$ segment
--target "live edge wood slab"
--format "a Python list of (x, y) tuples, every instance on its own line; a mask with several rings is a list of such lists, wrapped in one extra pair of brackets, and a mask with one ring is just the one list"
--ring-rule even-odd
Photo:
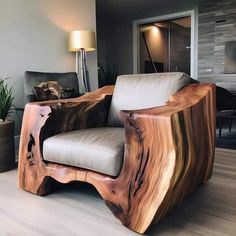
[(71, 181), (83, 181), (92, 184), (98, 191), (114, 215), (126, 226), (139, 233), (144, 233), (151, 223), (156, 222), (163, 217), (175, 206), (179, 204), (200, 185), (211, 177), (214, 157), (215, 139), (215, 86), (211, 84), (191, 84), (184, 88), (171, 98), (166, 106), (135, 111), (122, 111), (121, 116), (125, 127), (126, 141), (123, 167), (119, 176), (115, 178), (87, 170), (43, 161), (42, 152), (42, 144), (45, 139), (57, 133), (90, 127), (104, 126), (104, 118), (108, 112), (113, 86), (108, 86), (94, 92), (89, 93), (79, 98), (28, 104), (25, 109), (21, 135), (19, 159), (19, 187), (35, 194), (44, 195), (53, 191), (56, 186), (57, 181), (61, 183), (67, 183)]

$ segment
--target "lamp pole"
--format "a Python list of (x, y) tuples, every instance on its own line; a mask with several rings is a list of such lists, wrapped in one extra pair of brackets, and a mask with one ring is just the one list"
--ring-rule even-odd
[(79, 71), (78, 67), (79, 59), (78, 61), (79, 55), (77, 50), (75, 56), (76, 56), (76, 60), (75, 64), (77, 64), (75, 66), (77, 75), (78, 77)]
[(89, 79), (89, 76), (87, 64), (87, 59), (86, 50), (83, 48), (80, 49), (81, 55), (81, 75), (83, 84), (85, 91), (85, 92), (89, 92), (91, 91)]

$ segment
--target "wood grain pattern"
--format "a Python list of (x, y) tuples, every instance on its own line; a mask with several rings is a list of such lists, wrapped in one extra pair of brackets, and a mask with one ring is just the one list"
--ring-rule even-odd
[[(215, 86), (211, 84), (199, 85), (194, 84), (186, 87), (172, 97), (167, 105), (162, 107), (135, 111), (122, 111), (122, 118), (125, 126), (126, 140), (124, 163), (120, 174), (116, 179), (91, 171), (57, 164), (43, 163), (40, 148), (43, 139), (55, 133), (50, 127), (48, 120), (51, 113), (52, 103), (28, 105), (24, 116), (20, 149), (19, 176), (19, 186), (28, 191), (41, 195), (49, 193), (55, 185), (50, 183), (52, 178), (60, 182), (65, 183), (76, 180), (84, 181), (93, 184), (113, 213), (125, 225), (136, 232), (144, 233), (151, 223), (162, 218), (176, 205), (180, 203), (202, 183), (210, 178), (213, 166), (215, 139)], [(104, 99), (106, 94), (112, 94), (112, 86), (80, 98), (72, 101), (79, 104), (83, 101), (95, 98), (99, 101)], [(71, 130), (72, 126), (69, 120), (64, 119), (63, 131)], [(46, 134), (42, 132), (42, 127), (47, 130)]]
[(65, 183), (75, 180), (84, 179), (86, 175), (87, 170), (79, 170), (75, 168), (68, 168), (64, 166), (51, 163), (47, 164), (43, 162), (42, 153), (42, 144), (45, 139), (58, 133), (68, 131), (90, 127), (92, 125), (96, 126), (96, 127), (104, 125), (105, 121), (104, 119), (108, 110), (113, 89), (110, 85), (93, 93), (89, 93), (79, 98), (41, 102), (36, 102), (26, 105), (23, 121), (20, 144), (19, 157), (19, 187), (36, 194), (44, 195), (50, 192), (53, 187), (52, 181), (53, 180), (47, 177), (55, 177), (56, 180), (60, 182)]

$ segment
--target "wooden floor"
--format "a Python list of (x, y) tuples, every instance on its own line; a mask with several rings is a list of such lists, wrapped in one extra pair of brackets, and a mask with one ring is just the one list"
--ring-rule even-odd
[[(17, 188), (17, 171), (15, 170), (0, 174), (0, 236), (10, 235), (23, 236), (45, 235), (56, 236), (62, 235), (65, 236), (76, 235), (87, 236), (107, 236), (138, 235), (120, 224), (120, 223), (110, 212), (96, 191), (90, 186), (86, 184), (74, 184), (64, 187), (59, 191), (45, 197), (39, 197), (23, 191)], [(177, 235), (181, 236), (190, 235), (210, 235), (215, 236), (232, 235), (236, 235), (236, 151), (217, 149), (216, 154), (213, 176), (210, 181), (201, 187), (197, 192), (181, 205), (172, 211), (166, 218), (156, 225), (152, 226), (145, 235)]]

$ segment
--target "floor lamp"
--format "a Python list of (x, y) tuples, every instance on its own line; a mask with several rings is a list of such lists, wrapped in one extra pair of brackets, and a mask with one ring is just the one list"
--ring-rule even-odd
[(69, 50), (75, 52), (76, 52), (76, 68), (77, 76), (79, 73), (79, 68), (78, 70), (79, 60), (79, 53), (80, 51), (80, 56), (81, 76), (81, 81), (83, 88), (84, 92), (89, 92), (91, 91), (87, 64), (87, 51), (92, 51), (96, 49), (95, 42), (95, 32), (90, 31), (86, 30), (75, 30), (71, 32), (70, 31), (69, 40)]

